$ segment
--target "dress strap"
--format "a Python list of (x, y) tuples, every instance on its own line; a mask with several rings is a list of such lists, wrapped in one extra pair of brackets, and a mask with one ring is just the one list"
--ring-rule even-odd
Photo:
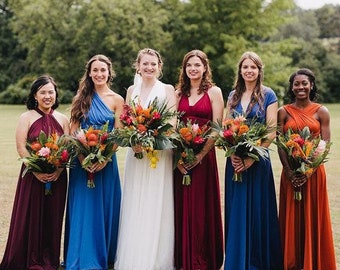
[(44, 116), (48, 115), (52, 115), (54, 111), (52, 108), (48, 114), (47, 114), (42, 111), (37, 107), (33, 109), (41, 115)]

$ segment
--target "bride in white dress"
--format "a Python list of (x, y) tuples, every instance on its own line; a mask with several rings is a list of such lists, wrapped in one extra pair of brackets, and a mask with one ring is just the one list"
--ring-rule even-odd
[[(121, 212), (115, 270), (174, 270), (174, 215), (172, 150), (166, 150), (158, 151), (159, 160), (157, 164), (156, 168), (151, 168), (149, 159), (144, 155), (143, 159), (137, 159), (133, 154), (139, 149), (133, 149), (129, 148), (127, 154), (125, 166)], [(138, 98), (141, 105), (146, 108), (150, 101), (157, 97), (160, 101), (167, 100), (169, 108), (175, 109), (175, 94), (173, 86), (164, 84), (157, 79), (161, 73), (162, 65), (162, 61), (158, 52), (152, 49), (143, 49), (138, 54), (135, 65), (136, 71), (141, 77), (128, 90), (126, 99), (127, 105), (131, 99)]]

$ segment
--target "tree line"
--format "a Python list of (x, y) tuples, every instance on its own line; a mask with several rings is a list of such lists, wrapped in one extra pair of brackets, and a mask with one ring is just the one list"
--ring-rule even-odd
[(281, 102), (285, 99), (289, 75), (298, 68), (307, 67), (315, 72), (322, 102), (340, 102), (340, 5), (326, 5), (316, 10), (304, 10), (296, 6), (293, 0), (133, 0), (0, 0), (0, 103), (22, 104), (25, 100), (32, 81), (39, 75), (47, 73), (56, 79), (60, 92), (61, 102), (69, 103), (74, 95), (88, 59), (98, 53), (106, 55), (111, 58), (117, 76), (113, 83), (113, 89), (124, 97), (127, 87), (133, 83), (134, 70), (132, 65), (137, 53), (141, 48), (150, 47), (159, 51), (163, 57), (164, 65), (162, 81), (175, 85), (177, 81), (182, 59), (185, 53), (193, 49), (200, 49), (207, 53), (212, 68), (214, 82), (221, 87), (226, 98), (232, 88), (238, 59), (244, 51), (252, 50), (259, 54), (265, 64), (264, 84), (274, 89)]

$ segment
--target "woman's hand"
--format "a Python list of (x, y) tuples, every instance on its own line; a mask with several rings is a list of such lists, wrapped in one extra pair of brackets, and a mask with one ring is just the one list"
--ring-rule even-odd
[(249, 157), (243, 159), (233, 154), (232, 156), (231, 154), (231, 160), (233, 168), (234, 166), (235, 173), (239, 173), (244, 171), (251, 167), (255, 160)]
[(301, 173), (295, 173), (291, 170), (287, 170), (287, 175), (292, 184), (294, 188), (300, 187), (306, 183), (308, 179), (307, 176)]
[(64, 169), (65, 168), (58, 168), (55, 172), (51, 173), (45, 173), (33, 172), (33, 174), (39, 181), (44, 183), (56, 181), (60, 176), (60, 175)]
[(193, 163), (179, 164), (178, 163), (177, 167), (180, 171), (183, 174), (187, 174), (188, 172), (189, 171), (195, 167), (199, 164), (201, 164), (202, 159), (202, 155), (200, 154), (198, 154), (194, 157), (196, 157), (195, 161)]
[(97, 162), (90, 166), (85, 169), (87, 171), (91, 173), (97, 172), (103, 169), (107, 165), (108, 161), (105, 161), (101, 163), (99, 162)]
[(178, 163), (177, 166), (178, 170), (184, 175), (188, 173), (188, 172), (185, 167), (184, 164)]

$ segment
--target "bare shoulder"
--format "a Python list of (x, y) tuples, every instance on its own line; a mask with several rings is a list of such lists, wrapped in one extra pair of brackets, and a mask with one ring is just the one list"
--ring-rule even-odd
[(216, 86), (212, 86), (208, 91), (209, 96), (214, 97), (214, 96), (218, 96), (222, 95), (222, 91), (220, 87)]
[(116, 100), (114, 101), (121, 103), (119, 102), (124, 102), (124, 98), (119, 94), (111, 90), (111, 96)]
[(329, 118), (330, 116), (330, 114), (328, 108), (326, 106), (322, 105), (318, 110), (317, 113), (319, 116), (320, 117), (325, 118)]
[(168, 91), (175, 92), (175, 88), (170, 84), (164, 84), (166, 91)]
[(63, 121), (68, 121), (68, 117), (64, 114), (60, 112), (55, 110), (53, 113), (55, 116), (56, 117), (62, 120)]
[(282, 106), (278, 108), (278, 114), (281, 115), (286, 115), (287, 113), (284, 107)]

